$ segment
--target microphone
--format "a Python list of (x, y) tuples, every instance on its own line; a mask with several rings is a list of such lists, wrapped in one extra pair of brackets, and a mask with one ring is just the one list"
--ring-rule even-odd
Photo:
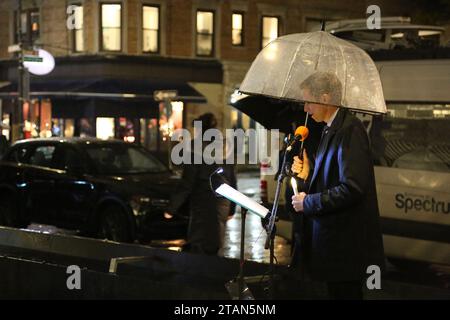
[[(307, 127), (303, 126), (299, 126), (295, 131), (294, 136), (289, 143), (286, 148), (286, 152), (288, 153), (288, 157), (286, 161), (286, 166), (284, 169), (285, 174), (289, 176), (294, 176), (294, 175), (291, 171), (291, 165), (293, 161), (293, 157), (298, 154), (301, 158), (303, 154), (303, 146), (304, 142), (308, 136), (309, 135), (309, 131)], [(301, 142), (301, 145), (298, 145), (298, 142)]]
[(295, 130), (294, 137), (290, 143), (289, 144), (287, 150), (290, 151), (294, 145), (295, 144), (300, 141), (302, 142), (302, 150), (303, 148), (303, 142), (305, 141), (309, 134), (309, 131), (307, 127), (303, 126), (300, 126)]
[(218, 167), (215, 171), (210, 174), (209, 177), (210, 187), (214, 194), (216, 189), (217, 188), (221, 185), (219, 184), (223, 181), (219, 181), (218, 183), (214, 183), (213, 180), (213, 178), (217, 175), (219, 175), (221, 179), (220, 180), (224, 179), (222, 178), (224, 177), (220, 176), (224, 171), (223, 167)]
[(305, 126), (300, 126), (295, 130), (295, 134), (296, 138), (298, 136), (302, 137), (300, 139), (300, 141), (303, 141), (308, 137), (309, 133), (309, 129)]
[(222, 167), (218, 167), (210, 176), (210, 177), (216, 174), (220, 174), (223, 173), (224, 169)]
[[(283, 163), (279, 171), (281, 175), (293, 176), (293, 173), (291, 171), (291, 162), (293, 161), (293, 157), (291, 153), (293, 146), (297, 149), (295, 153), (299, 154), (302, 158), (303, 152), (304, 142), (309, 135), (309, 131), (306, 126), (308, 117), (308, 113), (305, 122), (305, 126), (301, 126), (297, 127), (294, 134), (294, 138), (290, 141), (285, 150)], [(268, 224), (267, 222), (267, 228), (272, 228), (272, 230), (267, 230), (268, 234), (265, 245), (265, 249), (269, 249), (272, 237), (274, 237), (276, 216), (271, 216)], [(282, 179), (279, 178), (278, 182), (277, 191), (277, 196), (279, 196), (279, 189)], [(301, 142), (299, 153), (297, 143)], [(287, 159), (287, 155), (289, 155), (289, 160)], [(295, 187), (294, 192), (298, 189)], [(296, 184), (295, 178), (294, 180), (295, 184)], [(276, 215), (276, 209), (275, 212)]]

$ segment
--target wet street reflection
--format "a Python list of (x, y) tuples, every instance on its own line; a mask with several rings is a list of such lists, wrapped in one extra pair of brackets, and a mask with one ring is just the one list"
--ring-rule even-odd
[[(269, 263), (270, 252), (264, 248), (267, 235), (264, 229), (262, 228), (260, 219), (258, 216), (248, 213), (246, 220), (245, 243), (245, 259), (253, 261)], [(241, 222), (241, 215), (239, 211), (235, 215), (227, 224), (225, 239), (225, 245), (221, 254), (226, 257), (239, 259), (240, 255)], [(274, 252), (277, 264), (289, 264), (290, 258), (289, 259), (290, 246), (285, 239), (276, 236), (275, 243), (275, 248)]]
[[(245, 259), (258, 262), (269, 263), (270, 256), (270, 252), (264, 248), (267, 235), (265, 231), (262, 227), (260, 218), (254, 214), (248, 213), (246, 219), (245, 242)], [(234, 258), (239, 259), (240, 255), (241, 219), (240, 208), (237, 208), (237, 211), (232, 219), (228, 221), (225, 237), (225, 246), (220, 254), (228, 258)], [(238, 174), (238, 190), (256, 201), (260, 200), (259, 187), (259, 172), (246, 172)], [(274, 252), (277, 264), (290, 264), (290, 245), (283, 237), (276, 236), (275, 241), (275, 248)]]

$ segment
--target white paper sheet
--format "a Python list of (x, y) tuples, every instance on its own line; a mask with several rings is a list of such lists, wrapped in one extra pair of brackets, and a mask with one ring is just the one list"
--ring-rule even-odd
[(251, 199), (243, 194), (237, 190), (226, 184), (221, 184), (216, 190), (216, 192), (224, 197), (240, 206), (245, 208), (262, 218), (265, 218), (269, 212), (269, 210), (257, 202)]

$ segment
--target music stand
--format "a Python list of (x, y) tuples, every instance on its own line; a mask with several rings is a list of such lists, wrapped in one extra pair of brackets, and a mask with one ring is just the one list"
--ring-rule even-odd
[[(269, 210), (260, 204), (246, 196), (237, 190), (225, 183), (221, 183), (219, 187), (215, 188), (211, 182), (212, 189), (218, 194), (226, 198), (241, 208), (241, 221), (240, 258), (239, 273), (236, 278), (228, 282), (225, 286), (227, 289), (233, 300), (254, 300), (254, 298), (245, 282), (244, 275), (244, 267), (245, 259), (244, 255), (245, 243), (245, 228), (246, 216), (249, 211), (263, 219), (267, 219), (268, 215), (270, 215)], [(220, 168), (213, 173), (213, 174), (221, 172)]]

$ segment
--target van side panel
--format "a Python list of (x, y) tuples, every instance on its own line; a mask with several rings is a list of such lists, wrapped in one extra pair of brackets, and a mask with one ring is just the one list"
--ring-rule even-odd
[(378, 201), (384, 238), (385, 251), (387, 256), (440, 263), (450, 264), (450, 173), (382, 167), (376, 166), (375, 171)]
[(450, 60), (408, 60), (406, 61), (388, 61), (376, 62), (382, 84), (384, 96), (387, 102), (413, 102), (422, 103), (439, 102), (450, 103)]

